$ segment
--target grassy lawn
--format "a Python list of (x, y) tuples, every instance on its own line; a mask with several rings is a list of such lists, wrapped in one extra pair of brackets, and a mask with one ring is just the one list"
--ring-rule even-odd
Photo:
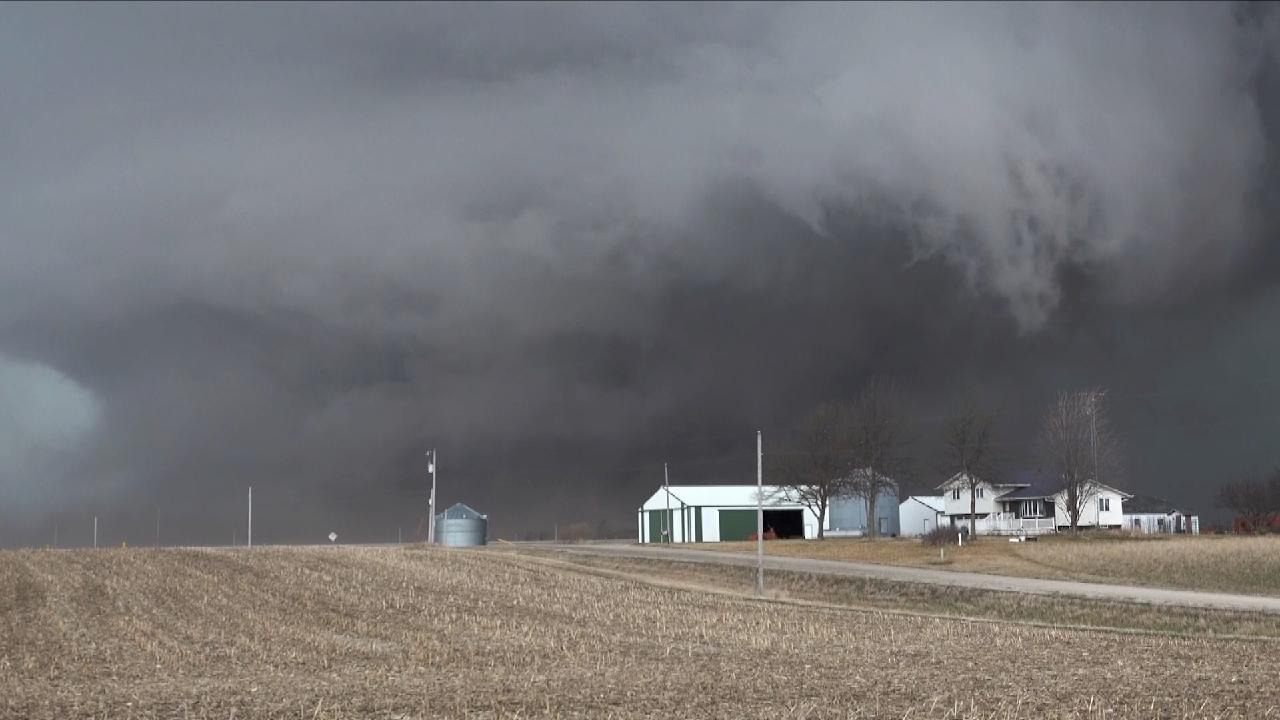
[[(1238, 593), (1280, 595), (1280, 536), (1132, 536), (1104, 534), (1084, 534), (1079, 537), (1063, 535), (1042, 537), (1038, 542), (1010, 543), (1007, 538), (981, 537), (963, 547), (950, 546), (946, 550), (946, 564), (939, 563), (939, 548), (927, 547), (915, 539), (856, 539), (846, 538), (804, 541), (790, 540), (766, 542), (766, 553), (777, 555), (923, 567), (1029, 577), (1107, 582)], [(755, 552), (755, 543), (746, 542), (700, 544), (696, 547), (731, 552)]]

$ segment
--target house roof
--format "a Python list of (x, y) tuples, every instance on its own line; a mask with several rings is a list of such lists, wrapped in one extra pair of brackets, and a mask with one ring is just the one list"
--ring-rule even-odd
[(1134, 497), (1132, 494), (1111, 486), (1101, 483), (1096, 483), (1100, 487), (1109, 490), (1121, 496), (1127, 502)]
[[(1062, 483), (1052, 476), (1038, 471), (1020, 470), (995, 482), (986, 483), (995, 488), (1009, 488), (1009, 490), (997, 496), (997, 499), (1004, 500), (1039, 499), (1052, 497), (1062, 489)], [(1127, 499), (1133, 497), (1130, 494), (1110, 486), (1099, 483), (1100, 487), (1113, 491)], [(961, 474), (957, 473), (939, 488), (949, 488)]]
[(1043, 474), (1029, 471), (1020, 471), (1014, 474), (1015, 481), (1007, 484), (1015, 485), (1016, 489), (998, 496), (999, 500), (1039, 499), (1051, 497), (1060, 489), (1060, 483), (1055, 483), (1051, 477)]
[(915, 502), (921, 504), (936, 512), (943, 512), (945, 507), (945, 500), (943, 496), (910, 496), (901, 502), (904, 504)]
[(1125, 501), (1123, 509), (1126, 514), (1159, 514), (1182, 513), (1181, 509), (1162, 498), (1146, 495), (1135, 495)]
[[(989, 485), (995, 487), (1018, 487), (1027, 484), (1011, 479), (1006, 481), (997, 481), (979, 480)], [(947, 490), (957, 483), (961, 481), (961, 477), (966, 474), (957, 472), (936, 488), (940, 490)]]

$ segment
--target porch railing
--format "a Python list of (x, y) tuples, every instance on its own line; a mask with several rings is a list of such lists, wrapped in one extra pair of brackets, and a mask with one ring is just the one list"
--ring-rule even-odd
[(1056, 532), (1056, 523), (1054, 518), (1018, 518), (1014, 513), (994, 513), (986, 518), (982, 518), (977, 521), (976, 531), (980, 534), (993, 534), (997, 535), (1016, 534), (1040, 534)]

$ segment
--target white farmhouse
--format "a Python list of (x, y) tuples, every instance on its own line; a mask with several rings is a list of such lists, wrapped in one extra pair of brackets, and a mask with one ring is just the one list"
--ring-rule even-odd
[(899, 504), (899, 524), (901, 535), (905, 537), (913, 537), (926, 534), (940, 526), (949, 524), (945, 513), (945, 505), (944, 496), (909, 496)]
[[(976, 501), (972, 514), (977, 517), (976, 528), (979, 534), (1042, 533), (1070, 529), (1070, 519), (1065, 492), (1060, 483), (1040, 474), (1022, 472), (1007, 480), (995, 482), (979, 481), (974, 494)], [(1123, 524), (1123, 502), (1133, 496), (1099, 482), (1079, 518), (1079, 528), (1121, 528)], [(938, 488), (944, 492), (944, 513), (950, 525), (967, 528), (971, 514), (971, 501), (968, 483), (958, 473)]]

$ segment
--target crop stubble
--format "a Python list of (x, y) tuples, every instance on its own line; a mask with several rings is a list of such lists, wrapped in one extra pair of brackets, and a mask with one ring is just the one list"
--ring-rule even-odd
[(652, 717), (1257, 717), (1280, 713), (1275, 643), (1226, 639), (1147, 637), (787, 605), (648, 584), (496, 553), (387, 548), (265, 548), (252, 550), (25, 551), (0, 554), (0, 715), (18, 718)]

